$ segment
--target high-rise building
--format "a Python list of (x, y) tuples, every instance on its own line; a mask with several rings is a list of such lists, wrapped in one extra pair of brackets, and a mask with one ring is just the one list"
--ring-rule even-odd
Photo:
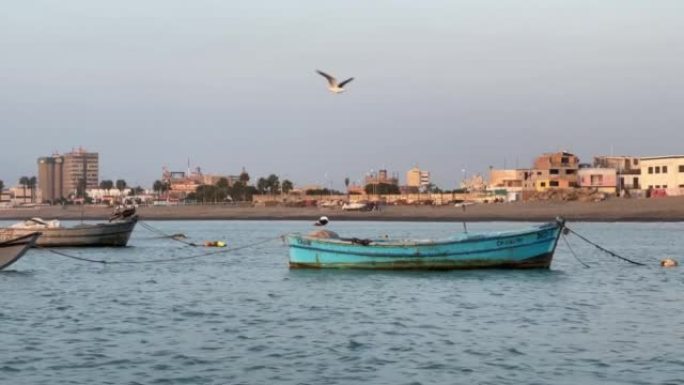
[(49, 157), (42, 157), (38, 159), (38, 187), (41, 192), (41, 200), (44, 202), (54, 202), (64, 198), (63, 191), (63, 169), (64, 157), (58, 155), (54, 155)]
[(38, 159), (38, 186), (42, 193), (42, 202), (54, 202), (59, 199), (77, 196), (80, 191), (97, 188), (99, 183), (99, 154), (95, 152), (88, 152), (82, 148), (62, 155), (55, 154), (49, 157), (42, 157)]
[(430, 185), (430, 172), (425, 170), (420, 170), (417, 166), (407, 171), (406, 178), (406, 185), (410, 187), (425, 188)]
[(95, 189), (99, 187), (99, 154), (95, 152), (87, 152), (84, 148), (80, 148), (69, 153), (64, 154), (63, 177), (63, 194), (66, 198), (71, 195), (78, 195), (79, 190)]

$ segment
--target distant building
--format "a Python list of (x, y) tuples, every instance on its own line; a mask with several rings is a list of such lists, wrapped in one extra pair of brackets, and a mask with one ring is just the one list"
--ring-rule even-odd
[(573, 154), (568, 152), (557, 152), (555, 153), (546, 153), (535, 159), (533, 179), (535, 182), (535, 186), (538, 191), (543, 191), (547, 189), (564, 189), (578, 187), (577, 173), (579, 166), (579, 158)]
[(204, 174), (198, 166), (194, 171), (187, 172), (179, 171), (169, 171), (167, 168), (163, 168), (162, 179), (169, 187), (169, 192), (170, 198), (177, 199), (185, 198), (189, 194), (195, 192), (200, 185), (214, 185), (224, 177), (227, 181), (229, 186), (232, 186), (235, 182), (239, 181), (239, 175)]
[(634, 191), (642, 189), (640, 179), (641, 171), (640, 160), (638, 157), (630, 156), (594, 156), (593, 166), (599, 168), (610, 168), (616, 170), (617, 178), (617, 189), (620, 191)]
[(99, 187), (99, 154), (96, 152), (87, 152), (83, 147), (63, 155), (64, 160), (63, 169), (63, 197), (76, 196), (81, 189), (84, 192), (89, 189), (94, 189)]
[(38, 158), (38, 186), (42, 193), (41, 202), (55, 202), (64, 198), (64, 186), (63, 171), (64, 157), (58, 154), (51, 156)]
[(8, 190), (4, 190), (0, 191), (0, 206), (4, 206), (10, 203), (12, 197), (10, 191)]
[(40, 201), (40, 190), (36, 189), (32, 192), (30, 188), (20, 185), (17, 185), (10, 188), (9, 191), (10, 201), (14, 204), (23, 204), (32, 203), (36, 201), (36, 200)]
[(501, 188), (513, 191), (521, 191), (527, 189), (534, 189), (534, 184), (532, 180), (533, 170), (529, 169), (490, 169), (489, 188), (493, 190)]
[(38, 168), (38, 187), (41, 191), (41, 202), (54, 202), (60, 199), (77, 196), (79, 191), (84, 192), (89, 189), (97, 188), (99, 183), (99, 154), (96, 152), (88, 152), (82, 148), (62, 155), (56, 154), (51, 156), (38, 158), (37, 162)]
[(617, 171), (613, 168), (599, 168), (592, 167), (588, 168), (580, 168), (578, 171), (578, 179), (579, 187), (595, 189), (605, 193), (615, 194), (617, 187)]
[(487, 186), (483, 176), (479, 174), (477, 174), (465, 179), (460, 183), (460, 187), (470, 192), (478, 192), (485, 191)]
[(372, 173), (368, 175), (364, 178), (364, 184), (367, 185), (381, 184), (381, 183), (385, 184), (396, 185), (398, 186), (398, 177), (395, 175), (389, 177), (386, 169), (380, 169), (377, 174)]
[(425, 191), (430, 184), (430, 172), (426, 170), (420, 170), (417, 166), (407, 171), (406, 176), (406, 185), (410, 188), (416, 188)]
[(673, 196), (684, 195), (684, 154), (677, 156), (667, 156), (643, 157), (640, 159), (641, 175), (641, 183), (642, 189), (650, 192), (651, 196), (658, 195), (664, 195)]

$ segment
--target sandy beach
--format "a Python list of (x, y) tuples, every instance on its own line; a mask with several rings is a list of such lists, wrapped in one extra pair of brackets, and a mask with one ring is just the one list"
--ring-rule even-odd
[[(447, 206), (384, 206), (380, 211), (364, 212), (345, 212), (340, 209), (280, 207), (243, 207), (227, 205), (159, 206), (138, 208), (138, 213), (143, 220), (312, 220), (322, 215), (326, 215), (333, 220), (421, 221), (458, 221), (462, 220), (475, 221), (546, 221), (560, 215), (570, 221), (684, 221), (684, 196), (653, 199), (613, 199), (601, 202), (556, 202), (544, 201), (470, 205), (464, 211), (461, 207)], [(108, 217), (113, 209), (105, 207), (55, 206), (47, 207), (0, 209), (0, 219), (17, 220), (32, 217), (67, 219), (101, 220)]]

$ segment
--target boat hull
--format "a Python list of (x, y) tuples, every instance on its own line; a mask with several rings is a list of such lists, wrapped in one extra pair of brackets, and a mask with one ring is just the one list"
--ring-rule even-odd
[(27, 250), (33, 246), (40, 235), (37, 231), (29, 234), (15, 238), (2, 241), (0, 241), (0, 270), (5, 269), (20, 259), (24, 255)]
[(297, 235), (288, 235), (289, 253), (289, 263), (291, 268), (341, 268), (397, 270), (406, 269), (441, 270), (487, 268), (549, 268), (564, 223), (559, 221), (525, 230), (487, 235), (465, 235), (460, 239), (432, 242), (425, 241), (415, 242), (387, 242), (380, 240), (364, 245), (358, 242), (342, 239), (323, 239)]
[[(36, 246), (45, 247), (125, 247), (137, 222), (137, 218), (130, 218), (125, 220), (121, 221), (91, 225), (87, 225), (64, 228), (48, 228), (39, 230), (42, 234), (36, 242)], [(7, 228), (0, 230), (0, 241), (4, 239), (9, 239), (28, 234), (36, 230)]]

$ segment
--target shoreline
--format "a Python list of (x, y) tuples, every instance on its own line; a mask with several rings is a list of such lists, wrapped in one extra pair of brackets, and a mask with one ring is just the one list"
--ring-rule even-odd
[[(383, 206), (380, 211), (364, 212), (345, 212), (338, 208), (294, 207), (244, 207), (229, 205), (148, 206), (137, 208), (140, 219), (149, 221), (162, 220), (313, 220), (324, 215), (335, 221), (381, 221), (432, 222), (470, 221), (474, 222), (497, 221), (528, 222), (547, 222), (559, 216), (574, 222), (677, 222), (684, 221), (684, 196), (652, 199), (611, 199), (600, 202), (568, 202), (546, 201), (478, 204), (466, 207), (465, 212), (461, 207), (447, 206)], [(0, 220), (21, 220), (33, 217), (48, 219), (75, 220), (106, 220), (114, 209), (109, 207), (50, 206), (46, 207), (0, 209)]]

